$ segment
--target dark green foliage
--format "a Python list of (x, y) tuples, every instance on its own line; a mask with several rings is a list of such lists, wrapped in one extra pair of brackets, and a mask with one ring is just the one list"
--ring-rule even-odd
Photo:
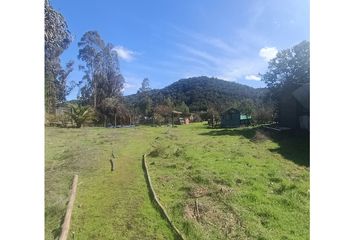
[(182, 116), (189, 116), (190, 112), (199, 113), (200, 120), (209, 120), (211, 126), (216, 126), (220, 121), (220, 114), (232, 107), (239, 109), (242, 114), (254, 116), (254, 123), (263, 123), (273, 121), (273, 115), (274, 104), (269, 97), (269, 91), (266, 89), (256, 89), (237, 83), (224, 81), (216, 78), (200, 77), (193, 77), (195, 78), (182, 79), (160, 90), (153, 90), (143, 91), (143, 87), (135, 94), (125, 97), (126, 102), (131, 106), (137, 106), (141, 114), (145, 116), (150, 116), (146, 110), (152, 105), (156, 123), (164, 123), (169, 110), (176, 110), (182, 112)]
[(90, 116), (91, 110), (89, 106), (83, 106), (79, 104), (72, 104), (70, 105), (70, 109), (67, 113), (70, 117), (75, 123), (77, 128), (80, 128), (84, 122), (90, 118)]
[(104, 125), (107, 126), (107, 124), (114, 125), (114, 126), (126, 124), (130, 124), (131, 122), (131, 111), (126, 107), (121, 98), (109, 97), (111, 98), (106, 98), (102, 101), (98, 107), (96, 112), (97, 112), (99, 118), (104, 119)]
[[(269, 62), (268, 71), (262, 76), (262, 80), (266, 83), (270, 92), (270, 96), (274, 103), (274, 110), (275, 114), (274, 118), (277, 119), (280, 115), (280, 105), (289, 104), (283, 100), (289, 97), (294, 90), (305, 84), (309, 84), (310, 78), (310, 44), (306, 40), (289, 49), (285, 49), (278, 53), (276, 57)], [(266, 107), (261, 109), (256, 115), (260, 119), (268, 118), (269, 114), (265, 111)], [(284, 114), (284, 107), (283, 109), (283, 116)]]
[(262, 80), (266, 83), (272, 94), (276, 98), (281, 94), (285, 92), (289, 92), (295, 89), (304, 84), (309, 83), (310, 79), (310, 42), (304, 41), (289, 49), (281, 50), (274, 59), (270, 60), (267, 73), (262, 76)]
[[(195, 77), (186, 79), (182, 79), (160, 90), (151, 90), (148, 94), (152, 99), (154, 106), (164, 101), (164, 99), (169, 98), (177, 105), (184, 102), (191, 112), (207, 111), (209, 106), (212, 104), (221, 108), (221, 110), (225, 110), (231, 106), (236, 102), (240, 101), (243, 99), (251, 99), (255, 101), (262, 98), (268, 90), (264, 89), (256, 89), (240, 84), (226, 81), (215, 78), (211, 78), (203, 76), (201, 77)], [(137, 102), (138, 98), (138, 94), (134, 94), (126, 97), (127, 102)]]
[(189, 107), (184, 103), (186, 102), (181, 102), (180, 104), (176, 105), (175, 110), (181, 112), (182, 112), (182, 116), (185, 117), (190, 116), (190, 114)]
[(138, 103), (136, 104), (138, 109), (138, 110), (142, 116), (151, 116), (152, 114), (152, 100), (148, 93), (151, 90), (149, 80), (150, 79), (146, 78), (142, 81), (142, 85), (139, 89), (137, 93), (138, 95)]
[(220, 123), (221, 119), (221, 110), (214, 106), (210, 106), (207, 111), (207, 117), (209, 126), (213, 127), (213, 128), (217, 126)]
[(257, 106), (257, 110), (252, 112), (252, 121), (256, 124), (268, 123), (273, 121), (274, 119), (274, 104), (259, 104), (261, 105)]

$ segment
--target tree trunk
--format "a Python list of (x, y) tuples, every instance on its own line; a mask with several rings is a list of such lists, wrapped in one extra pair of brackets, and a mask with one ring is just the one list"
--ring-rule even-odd
[(116, 114), (116, 112), (114, 116), (115, 118), (115, 129), (117, 127)]
[(91, 78), (93, 82), (93, 99), (94, 97), (93, 102), (94, 110), (96, 110), (97, 102), (97, 85), (94, 75), (93, 67), (91, 65), (90, 70), (91, 74)]
[(97, 85), (95, 81), (94, 83), (94, 108), (96, 111), (97, 101)]

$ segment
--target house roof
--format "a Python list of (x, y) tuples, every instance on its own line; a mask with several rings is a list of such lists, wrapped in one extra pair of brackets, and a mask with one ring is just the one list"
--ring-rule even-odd
[(236, 112), (241, 112), (235, 108), (231, 108), (229, 109), (222, 113), (222, 114), (226, 114)]
[(172, 111), (172, 113), (177, 114), (182, 114), (182, 112), (174, 111)]

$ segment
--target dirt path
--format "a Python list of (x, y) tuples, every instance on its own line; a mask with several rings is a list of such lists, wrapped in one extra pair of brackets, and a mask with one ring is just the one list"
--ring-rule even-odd
[(118, 159), (116, 162), (116, 171), (110, 172), (108, 166), (108, 157), (105, 162), (102, 159), (102, 167), (93, 174), (82, 175), (77, 198), (76, 205), (73, 215), (73, 221), (71, 231), (76, 233), (71, 234), (71, 239), (174, 239), (173, 234), (167, 223), (151, 203), (143, 173), (141, 162), (142, 153), (147, 149), (149, 141), (142, 131), (137, 131), (134, 135), (124, 139), (124, 145), (122, 139), (118, 139), (117, 143), (112, 147), (117, 151)]

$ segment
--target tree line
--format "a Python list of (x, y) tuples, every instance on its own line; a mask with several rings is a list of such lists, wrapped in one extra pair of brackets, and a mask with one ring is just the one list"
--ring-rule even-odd
[[(77, 128), (87, 121), (94, 125), (108, 126), (109, 125), (142, 123), (161, 124), (170, 123), (172, 111), (179, 112), (178, 117), (191, 117), (192, 113), (195, 121), (214, 119), (217, 123), (220, 119), (221, 113), (231, 107), (237, 108), (244, 114), (252, 116), (253, 123), (266, 123), (277, 119), (279, 96), (293, 90), (302, 84), (309, 82), (309, 42), (304, 41), (291, 48), (280, 51), (274, 59), (270, 60), (267, 72), (261, 76), (267, 87), (266, 89), (256, 89), (243, 85), (203, 76), (180, 80), (161, 90), (151, 89), (149, 78), (144, 78), (136, 94), (124, 97), (122, 93), (124, 86), (125, 80), (120, 70), (118, 55), (112, 43), (105, 42), (97, 31), (86, 31), (78, 43), (78, 59), (80, 63), (79, 68), (83, 73), (83, 77), (77, 82), (67, 82), (69, 74), (73, 71), (74, 61), (72, 60), (62, 65), (60, 61), (60, 56), (69, 46), (72, 41), (72, 37), (64, 17), (50, 5), (49, 1), (45, 0), (45, 100), (46, 122), (60, 122), (64, 124), (71, 121)], [(66, 102), (66, 97), (77, 86), (80, 90), (77, 100)], [(58, 114), (58, 108), (65, 106), (65, 114)]]
[[(113, 116), (117, 122), (117, 113), (129, 115), (123, 103), (122, 91), (124, 84), (124, 78), (120, 71), (118, 55), (114, 49), (114, 45), (103, 40), (97, 31), (88, 31), (83, 35), (78, 43), (79, 51), (78, 58), (83, 64), (79, 65), (79, 69), (84, 73), (82, 79), (77, 82), (66, 83), (68, 76), (73, 71), (74, 61), (69, 61), (64, 69), (60, 61), (60, 56), (69, 46), (72, 41), (72, 37), (67, 24), (62, 14), (52, 8), (48, 0), (45, 3), (45, 107), (47, 120), (51, 120), (56, 119), (56, 110), (60, 107), (66, 105), (66, 96), (71, 92), (74, 87), (79, 87), (81, 91), (76, 102), (69, 105), (69, 109), (65, 116), (71, 118), (76, 124), (76, 126), (81, 126), (83, 121), (89, 119), (95, 123), (107, 122)], [(118, 121), (123, 121), (121, 117)], [(64, 121), (67, 119), (59, 119)]]

